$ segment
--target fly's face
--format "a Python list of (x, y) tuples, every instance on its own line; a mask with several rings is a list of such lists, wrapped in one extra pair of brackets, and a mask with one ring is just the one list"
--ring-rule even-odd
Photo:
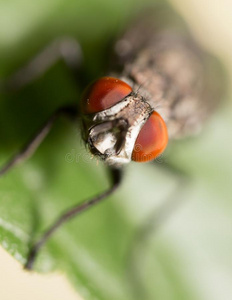
[(163, 152), (167, 144), (168, 138), (166, 125), (161, 116), (156, 112), (152, 108), (143, 96), (133, 91), (131, 87), (126, 83), (119, 79), (111, 77), (104, 77), (97, 80), (86, 89), (82, 97), (81, 106), (83, 114), (83, 123), (84, 139), (87, 143), (92, 153), (102, 158), (107, 164), (119, 166), (123, 164), (128, 163), (132, 160), (137, 161), (148, 161), (153, 159)]

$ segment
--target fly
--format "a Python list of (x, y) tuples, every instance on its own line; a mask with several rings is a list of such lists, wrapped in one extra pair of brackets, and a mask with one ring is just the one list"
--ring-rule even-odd
[[(0, 169), (0, 176), (7, 172), (20, 161), (31, 156), (46, 136), (54, 123), (62, 114), (73, 119), (78, 117), (81, 121), (83, 139), (91, 153), (102, 159), (109, 168), (111, 176), (111, 187), (95, 197), (65, 211), (47, 230), (38, 241), (34, 243), (30, 249), (25, 267), (31, 270), (39, 250), (61, 225), (89, 208), (105, 199), (119, 187), (122, 180), (122, 167), (132, 161), (139, 162), (151, 161), (160, 155), (166, 148), (168, 141), (183, 138), (197, 133), (201, 128), (205, 120), (221, 98), (223, 85), (217, 62), (208, 54), (197, 45), (183, 25), (181, 20), (171, 11), (164, 9), (147, 14), (144, 18), (140, 17), (121, 37), (115, 44), (115, 52), (112, 65), (114, 72), (109, 72), (107, 76), (97, 79), (88, 86), (82, 94), (79, 107), (67, 106), (56, 111), (27, 144)], [(59, 55), (74, 72), (80, 64), (80, 47), (74, 40), (64, 39), (54, 44), (23, 69), (16, 74), (9, 82), (11, 85), (22, 86), (36, 77), (35, 70), (39, 68), (40, 73), (48, 68)], [(48, 60), (44, 63), (43, 58), (47, 57), (48, 53), (54, 53), (51, 64)]]

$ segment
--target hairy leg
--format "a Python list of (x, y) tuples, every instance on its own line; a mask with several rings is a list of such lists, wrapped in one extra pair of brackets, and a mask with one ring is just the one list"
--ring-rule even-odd
[(33, 136), (22, 148), (19, 152), (14, 155), (1, 167), (0, 168), (0, 177), (5, 174), (18, 163), (30, 157), (36, 150), (47, 135), (50, 131), (55, 122), (59, 117), (64, 116), (71, 118), (73, 118), (77, 117), (77, 108), (73, 106), (64, 106), (66, 107), (62, 107), (54, 112), (54, 113), (41, 127)]
[(23, 67), (17, 71), (2, 83), (3, 90), (10, 91), (15, 91), (19, 90), (28, 84), (34, 81), (41, 76), (59, 60), (63, 60), (73, 75), (75, 80), (79, 83), (83, 78), (83, 72), (79, 72), (83, 61), (81, 46), (79, 44), (75, 39), (68, 37), (63, 37), (55, 40), (45, 48)]
[(152, 162), (156, 167), (160, 168), (169, 174), (176, 178), (176, 186), (173, 191), (162, 204), (161, 204), (150, 212), (146, 219), (137, 230), (131, 242), (127, 255), (127, 271), (129, 280), (131, 283), (133, 291), (135, 294), (135, 299), (147, 298), (146, 290), (141, 280), (139, 269), (140, 267), (138, 262), (143, 260), (144, 250), (146, 246), (146, 241), (152, 236), (157, 233), (162, 226), (177, 212), (180, 207), (187, 199), (182, 195), (185, 195), (186, 190), (191, 182), (191, 178), (189, 174), (188, 174), (168, 163), (165, 160), (163, 164)]
[(111, 174), (111, 186), (105, 191), (89, 200), (79, 203), (75, 206), (69, 209), (65, 212), (61, 214), (59, 218), (47, 229), (38, 241), (33, 244), (29, 252), (27, 261), (25, 265), (25, 269), (32, 270), (37, 255), (41, 248), (45, 243), (56, 231), (58, 229), (65, 223), (76, 216), (90, 208), (105, 199), (115, 191), (119, 186), (121, 182), (122, 178), (122, 170), (115, 168), (110, 168), (109, 170)]

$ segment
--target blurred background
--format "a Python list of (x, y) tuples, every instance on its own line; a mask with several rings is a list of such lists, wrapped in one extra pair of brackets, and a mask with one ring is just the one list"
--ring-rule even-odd
[[(37, 236), (64, 209), (103, 190), (107, 185), (107, 174), (103, 165), (88, 161), (66, 162), (65, 154), (84, 152), (85, 148), (81, 141), (78, 129), (67, 121), (60, 121), (32, 159), (16, 168), (0, 181), (0, 240), (2, 247), (0, 251), (0, 297), (5, 300), (18, 299), (105, 299), (118, 300), (142, 299), (146, 300), (193, 299), (211, 300), (232, 299), (232, 207), (231, 198), (232, 158), (231, 154), (232, 144), (231, 128), (232, 122), (231, 99), (228, 95), (224, 102), (208, 122), (200, 136), (175, 144), (163, 157), (192, 177), (191, 183), (180, 188), (178, 180), (161, 168), (146, 164), (129, 166), (121, 190), (103, 204), (63, 227), (47, 244), (38, 259), (36, 269), (44, 274), (27, 274), (22, 268), (28, 250), (27, 246), (31, 236)], [(83, 47), (86, 71), (90, 79), (103, 75), (107, 62), (105, 49), (132, 16), (139, 12), (146, 6), (158, 2), (149, 0), (143, 1), (126, 0), (110, 1), (103, 0), (79, 1), (52, 0), (48, 1), (10, 0), (6, 1), (0, 0), (0, 78), (6, 78), (26, 62), (36, 53), (56, 37), (70, 35), (75, 37)], [(56, 108), (79, 97), (81, 87), (76, 87), (63, 63), (59, 62), (42, 77), (17, 93), (2, 94), (0, 101), (0, 164), (14, 152)], [(228, 0), (203, 1), (185, 0), (171, 0), (171, 4), (181, 13), (202, 45), (219, 58), (227, 69), (229, 82), (232, 69), (232, 3)], [(138, 233), (154, 215), (153, 211), (171, 196), (180, 199), (180, 205), (157, 230), (150, 230), (143, 241), (135, 242)]]

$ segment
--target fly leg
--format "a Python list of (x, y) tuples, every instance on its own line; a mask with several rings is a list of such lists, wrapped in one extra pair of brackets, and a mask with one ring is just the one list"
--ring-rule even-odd
[[(181, 191), (185, 189), (191, 181), (190, 175), (180, 169), (179, 169), (166, 162), (162, 165), (162, 169), (177, 179), (177, 185), (172, 193), (159, 207), (155, 209), (155, 211), (151, 213), (146, 222), (141, 228), (138, 235), (143, 239), (146, 239), (150, 233), (154, 234), (154, 232), (158, 231), (161, 226), (167, 221), (169, 217), (171, 217), (182, 203), (183, 199), (181, 196)], [(159, 163), (155, 165), (160, 165)]]
[(61, 58), (64, 62), (73, 75), (74, 78), (79, 85), (81, 80), (83, 82), (84, 74), (80, 70), (82, 66), (83, 59), (82, 52), (81, 48), (79, 44), (75, 39), (68, 37), (63, 37), (55, 40), (45, 48), (23, 67), (17, 71), (7, 79), (1, 84), (3, 91), (17, 91), (34, 81), (43, 75), (50, 68), (58, 62)]
[[(55, 40), (45, 48), (23, 67), (14, 73), (14, 74), (4, 81), (2, 86), (4, 91), (17, 91), (34, 81), (41, 76), (59, 60), (62, 59), (74, 76), (78, 83), (79, 78), (83, 78), (83, 75), (80, 69), (83, 61), (81, 48), (79, 44), (75, 39), (68, 37), (64, 37)], [(77, 117), (78, 112), (76, 107), (71, 105), (67, 105), (56, 110), (53, 114), (33, 136), (20, 151), (9, 160), (0, 170), (0, 176), (1, 176), (11, 169), (17, 163), (30, 157), (50, 131), (56, 119), (63, 115), (72, 118)]]
[(150, 237), (157, 233), (162, 226), (170, 219), (185, 201), (186, 190), (191, 182), (191, 178), (190, 175), (168, 163), (164, 162), (165, 163), (155, 163), (155, 166), (164, 170), (169, 174), (175, 177), (177, 181), (176, 186), (171, 194), (167, 198), (164, 202), (157, 207), (151, 211), (146, 220), (137, 230), (131, 242), (130, 246), (128, 250), (127, 259), (128, 264), (127, 266), (127, 270), (129, 281), (131, 282), (131, 286), (136, 299), (143, 299), (147, 297), (146, 292), (146, 288), (142, 285), (143, 280), (141, 280), (140, 263), (143, 264), (143, 259), (145, 248)]
[(61, 214), (58, 218), (43, 234), (40, 239), (31, 246), (25, 266), (25, 269), (32, 269), (36, 258), (41, 248), (52, 235), (63, 225), (68, 221), (83, 212), (95, 205), (101, 202), (113, 193), (119, 186), (121, 182), (122, 176), (122, 170), (117, 168), (109, 168), (110, 173), (111, 177), (111, 186), (105, 191), (89, 200), (79, 203), (75, 206), (69, 209), (65, 212)]
[(5, 174), (9, 171), (16, 165), (20, 162), (32, 156), (33, 154), (50, 131), (55, 122), (59, 117), (64, 116), (65, 116), (72, 119), (77, 117), (78, 113), (77, 108), (74, 106), (64, 106), (66, 107), (62, 107), (55, 111), (55, 112), (39, 129), (26, 144), (1, 167), (0, 168), (0, 177)]

